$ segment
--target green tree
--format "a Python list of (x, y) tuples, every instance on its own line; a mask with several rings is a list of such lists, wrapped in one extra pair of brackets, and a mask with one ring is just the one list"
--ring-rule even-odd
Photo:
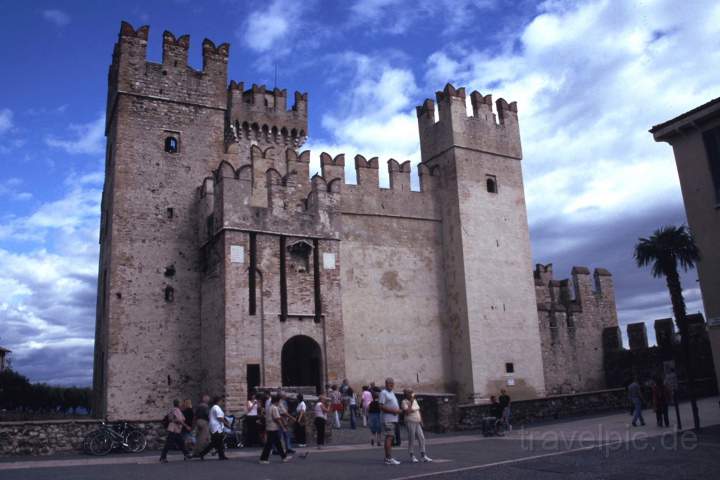
[(696, 263), (700, 260), (700, 253), (689, 230), (684, 226), (664, 226), (654, 231), (650, 238), (640, 238), (635, 246), (634, 257), (639, 267), (651, 267), (652, 275), (657, 278), (664, 276), (669, 293), (676, 322), (680, 332), (683, 352), (688, 375), (688, 386), (692, 409), (695, 429), (699, 429), (699, 419), (697, 405), (694, 392), (694, 379), (690, 362), (690, 350), (686, 310), (678, 268), (678, 264), (685, 271), (694, 268)]

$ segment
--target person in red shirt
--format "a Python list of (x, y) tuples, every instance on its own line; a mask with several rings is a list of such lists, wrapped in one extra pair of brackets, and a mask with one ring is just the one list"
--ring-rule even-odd
[(662, 428), (664, 420), (664, 427), (669, 427), (669, 422), (668, 407), (671, 397), (670, 389), (664, 383), (663, 378), (657, 378), (652, 389), (652, 395), (653, 403), (656, 414), (657, 426)]

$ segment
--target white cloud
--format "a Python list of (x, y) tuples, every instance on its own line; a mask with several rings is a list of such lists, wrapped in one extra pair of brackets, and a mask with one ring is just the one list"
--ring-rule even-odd
[(418, 91), (413, 74), (409, 69), (392, 66), (388, 60), (388, 54), (367, 55), (354, 52), (346, 52), (331, 59), (338, 71), (333, 80), (344, 84), (345, 93), (335, 112), (328, 113), (322, 117), (322, 124), (327, 131), (332, 132), (332, 138), (317, 141), (310, 138), (309, 147), (313, 149), (311, 168), (319, 165), (319, 153), (324, 150), (334, 155), (341, 153), (346, 153), (346, 178), (353, 182), (355, 177), (353, 157), (358, 153), (368, 158), (381, 155), (380, 179), (383, 186), (388, 184), (387, 168), (383, 165), (390, 157), (402, 162), (409, 159), (416, 163), (419, 159), (419, 152), (416, 116), (414, 112), (414, 100)]
[(0, 109), (0, 136), (8, 131), (14, 127), (13, 120), (13, 111), (7, 108), (2, 108), (4, 109)]
[[(579, 3), (548, 2), (541, 6), (542, 13), (531, 21), (516, 37), (507, 38), (508, 47), (497, 53), (475, 50), (458, 52), (438, 51), (429, 58), (427, 81), (438, 86), (450, 79), (486, 93), (493, 93), (518, 102), (525, 160), (524, 165), (531, 222), (590, 211), (601, 215), (681, 201), (671, 148), (653, 142), (648, 128), (720, 95), (720, 87), (712, 70), (705, 66), (720, 63), (720, 24), (711, 20), (720, 16), (720, 5), (698, 2), (679, 10), (671, 1), (656, 1), (644, 8), (631, 4), (605, 1)], [(698, 53), (697, 45), (705, 45), (702, 55)]]
[(251, 13), (248, 17), (243, 27), (238, 34), (249, 47), (259, 53), (266, 52), (273, 49), (281, 49), (285, 46), (283, 42), (290, 32), (290, 19), (296, 18), (297, 12), (293, 5), (285, 0), (275, 0), (267, 7), (263, 6), (262, 8)]
[(18, 200), (22, 201), (31, 199), (32, 195), (30, 192), (22, 191), (19, 188), (23, 183), (21, 179), (14, 177), (5, 180), (0, 182), (0, 198), (7, 197), (14, 200)]
[(45, 143), (49, 146), (59, 148), (71, 154), (94, 154), (103, 153), (105, 146), (105, 118), (103, 113), (95, 120), (85, 124), (72, 124), (68, 127), (71, 133), (71, 138), (59, 138), (55, 136), (46, 136)]
[[(0, 323), (3, 327), (3, 346), (12, 349), (15, 367), (35, 381), (65, 384), (75, 383), (88, 384), (91, 378), (92, 364), (91, 360), (94, 335), (95, 299), (98, 253), (98, 230), (102, 175), (99, 171), (78, 177), (71, 175), (65, 180), (69, 190), (61, 198), (42, 204), (31, 213), (4, 223), (0, 229)], [(15, 247), (16, 242), (22, 242), (22, 248)], [(17, 186), (22, 182), (12, 181)]]
[(42, 11), (42, 15), (44, 19), (54, 24), (59, 27), (63, 27), (69, 24), (72, 18), (66, 13), (60, 10), (56, 9), (49, 9)]

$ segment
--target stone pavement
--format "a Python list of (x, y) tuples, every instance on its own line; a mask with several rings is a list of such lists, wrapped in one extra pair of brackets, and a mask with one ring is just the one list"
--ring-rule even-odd
[[(0, 476), (3, 480), (56, 478), (79, 479), (150, 478), (154, 480), (192, 478), (212, 478), (241, 473), (254, 478), (326, 478), (330, 475), (344, 479), (373, 477), (406, 479), (415, 478), (476, 478), (483, 469), (483, 477), (493, 474), (493, 478), (540, 478), (544, 475), (579, 472), (584, 468), (595, 471), (586, 478), (613, 478), (603, 472), (614, 471), (619, 479), (629, 471), (635, 471), (643, 479), (642, 468), (655, 471), (664, 464), (666, 471), (677, 471), (677, 478), (713, 477), (707, 471), (720, 473), (720, 427), (708, 427), (720, 424), (720, 412), (716, 398), (700, 401), (701, 421), (706, 428), (698, 435), (693, 432), (677, 432), (655, 426), (653, 412), (645, 410), (647, 426), (636, 428), (629, 427), (630, 418), (626, 413), (578, 419), (515, 430), (503, 438), (485, 438), (476, 433), (456, 435), (434, 435), (428, 441), (428, 451), (436, 460), (432, 465), (404, 463), (398, 467), (388, 467), (382, 464), (382, 449), (368, 445), (332, 445), (323, 450), (303, 449), (310, 453), (307, 459), (296, 458), (288, 464), (280, 464), (277, 457), (272, 458), (273, 464), (266, 466), (258, 465), (259, 449), (242, 449), (229, 452), (231, 462), (219, 462), (215, 460), (183, 462), (179, 454), (171, 454), (169, 465), (158, 465), (156, 452), (140, 455), (116, 454), (101, 458), (78, 456), (14, 461), (7, 458), (0, 462)], [(690, 427), (689, 405), (683, 404), (684, 427)], [(367, 435), (367, 430), (339, 432), (346, 437)], [(401, 460), (407, 460), (406, 442), (394, 455)]]

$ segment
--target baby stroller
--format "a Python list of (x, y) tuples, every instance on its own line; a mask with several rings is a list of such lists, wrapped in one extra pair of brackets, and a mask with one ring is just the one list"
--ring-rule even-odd
[(226, 415), (226, 419), (230, 422), (230, 427), (224, 426), (225, 440), (225, 448), (243, 448), (242, 438), (242, 425), (244, 416), (238, 417), (231, 415)]

